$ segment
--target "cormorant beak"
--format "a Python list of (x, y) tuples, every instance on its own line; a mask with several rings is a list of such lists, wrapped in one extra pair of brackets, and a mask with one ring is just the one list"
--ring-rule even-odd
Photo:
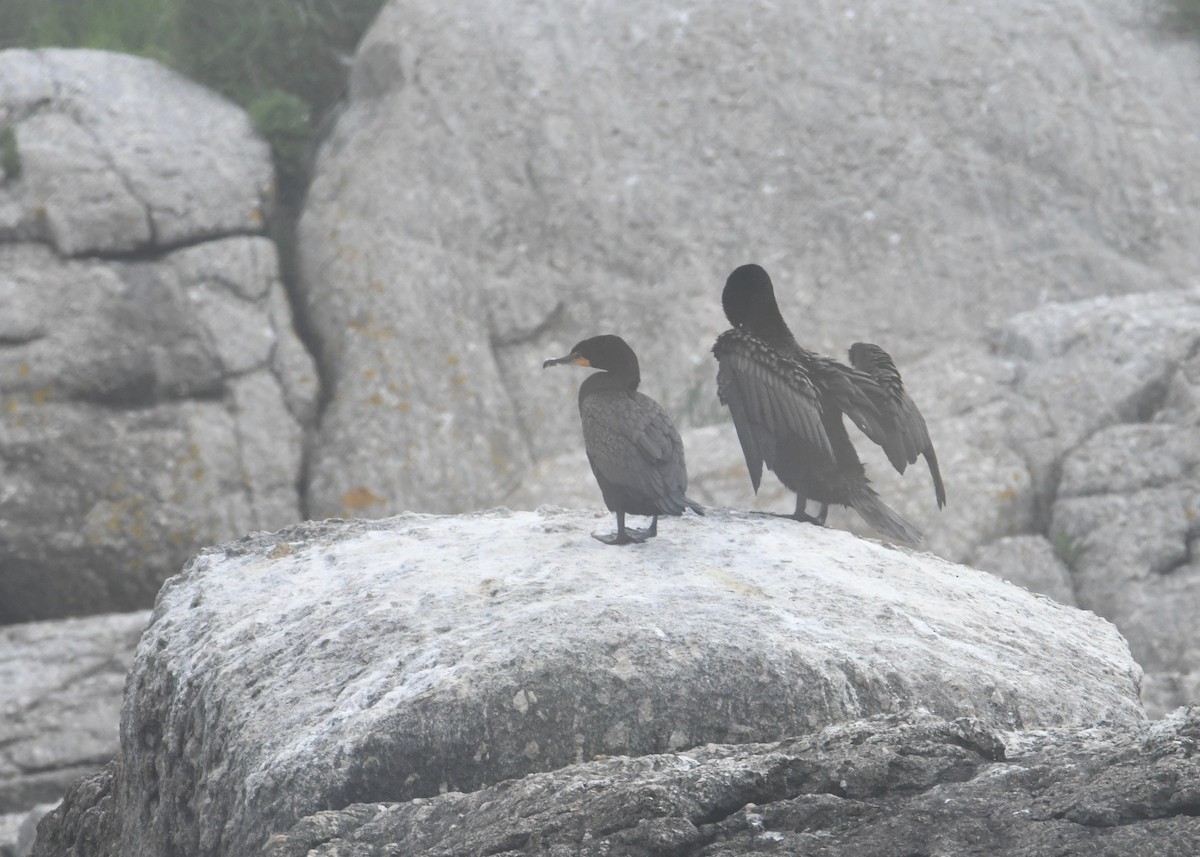
[(544, 361), (543, 365), (543, 369), (556, 365), (569, 364), (573, 364), (588, 367), (591, 365), (587, 358), (583, 357), (576, 353), (572, 353), (565, 356)]

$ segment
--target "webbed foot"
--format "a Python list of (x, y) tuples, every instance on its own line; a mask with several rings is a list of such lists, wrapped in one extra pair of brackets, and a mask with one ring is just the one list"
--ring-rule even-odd
[(592, 537), (601, 542), (608, 545), (623, 545), (628, 544), (643, 543), (645, 539), (640, 531), (626, 529), (609, 535), (592, 534)]

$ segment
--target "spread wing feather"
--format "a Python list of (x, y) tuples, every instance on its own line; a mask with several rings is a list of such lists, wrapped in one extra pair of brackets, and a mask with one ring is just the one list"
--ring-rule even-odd
[(760, 485), (763, 463), (772, 468), (776, 457), (777, 438), (798, 437), (812, 453), (833, 462), (834, 454), (821, 420), (821, 410), (817, 390), (808, 372), (801, 364), (780, 355), (758, 339), (739, 330), (730, 330), (719, 336), (712, 350), (718, 361), (718, 394), (720, 401), (730, 409), (755, 491)]
[(898, 472), (904, 473), (906, 466), (916, 462), (918, 456), (924, 456), (929, 467), (939, 508), (945, 505), (946, 498), (936, 454), (924, 419), (916, 405), (907, 394), (900, 375), (890, 355), (877, 345), (859, 342), (851, 346), (849, 354), (851, 366), (866, 379), (860, 386), (873, 403), (880, 417), (879, 423), (859, 426), (869, 438), (883, 448), (889, 460)]

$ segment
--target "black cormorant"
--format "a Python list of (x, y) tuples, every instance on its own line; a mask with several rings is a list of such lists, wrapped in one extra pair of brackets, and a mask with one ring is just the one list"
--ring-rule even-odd
[[(945, 493), (936, 455), (922, 415), (909, 397), (891, 357), (879, 346), (856, 342), (850, 349), (851, 367), (800, 347), (779, 312), (770, 278), (762, 267), (751, 264), (739, 267), (728, 277), (722, 296), (723, 309), (733, 328), (719, 336), (712, 350), (718, 362), (718, 397), (730, 409), (755, 492), (759, 487), (764, 462), (797, 497), (794, 519), (823, 525), (829, 504), (850, 505), (880, 533), (914, 543), (921, 540), (921, 533), (882, 502), (871, 487), (843, 422), (843, 413), (885, 451), (890, 462), (901, 473), (922, 454), (927, 460), (939, 508), (945, 505)], [(805, 514), (808, 499), (822, 504), (816, 517)]]
[[(560, 364), (573, 364), (603, 370), (586, 378), (580, 388), (578, 400), (587, 455), (607, 507), (616, 513), (617, 532), (609, 536), (593, 536), (606, 544), (616, 545), (640, 542), (656, 535), (658, 515), (680, 516), (686, 507), (702, 515), (704, 509), (686, 496), (687, 478), (683, 446), (678, 433), (661, 405), (636, 390), (641, 380), (637, 355), (623, 339), (614, 335), (601, 335), (581, 341), (564, 357), (544, 361), (543, 368)], [(644, 530), (625, 529), (625, 514), (654, 516), (650, 526)]]

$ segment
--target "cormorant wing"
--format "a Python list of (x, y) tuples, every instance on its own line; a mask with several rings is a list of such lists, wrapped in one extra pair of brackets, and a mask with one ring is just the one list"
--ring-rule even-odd
[(930, 471), (939, 508), (945, 505), (946, 499), (936, 455), (923, 416), (905, 390), (901, 377), (890, 355), (876, 344), (857, 342), (851, 346), (849, 354), (851, 365), (871, 382), (862, 384), (862, 388), (872, 401), (881, 418), (881, 424), (860, 426), (868, 437), (883, 448), (889, 460), (898, 472), (903, 473), (907, 465), (915, 463), (919, 454), (925, 457)]
[(818, 393), (808, 373), (801, 364), (784, 356), (757, 338), (734, 328), (720, 335), (711, 349), (719, 364), (717, 379), (719, 400), (730, 409), (754, 489), (759, 489), (764, 461), (770, 466), (775, 459), (776, 438), (785, 435), (798, 436), (811, 450), (833, 462), (834, 453), (822, 423)]

